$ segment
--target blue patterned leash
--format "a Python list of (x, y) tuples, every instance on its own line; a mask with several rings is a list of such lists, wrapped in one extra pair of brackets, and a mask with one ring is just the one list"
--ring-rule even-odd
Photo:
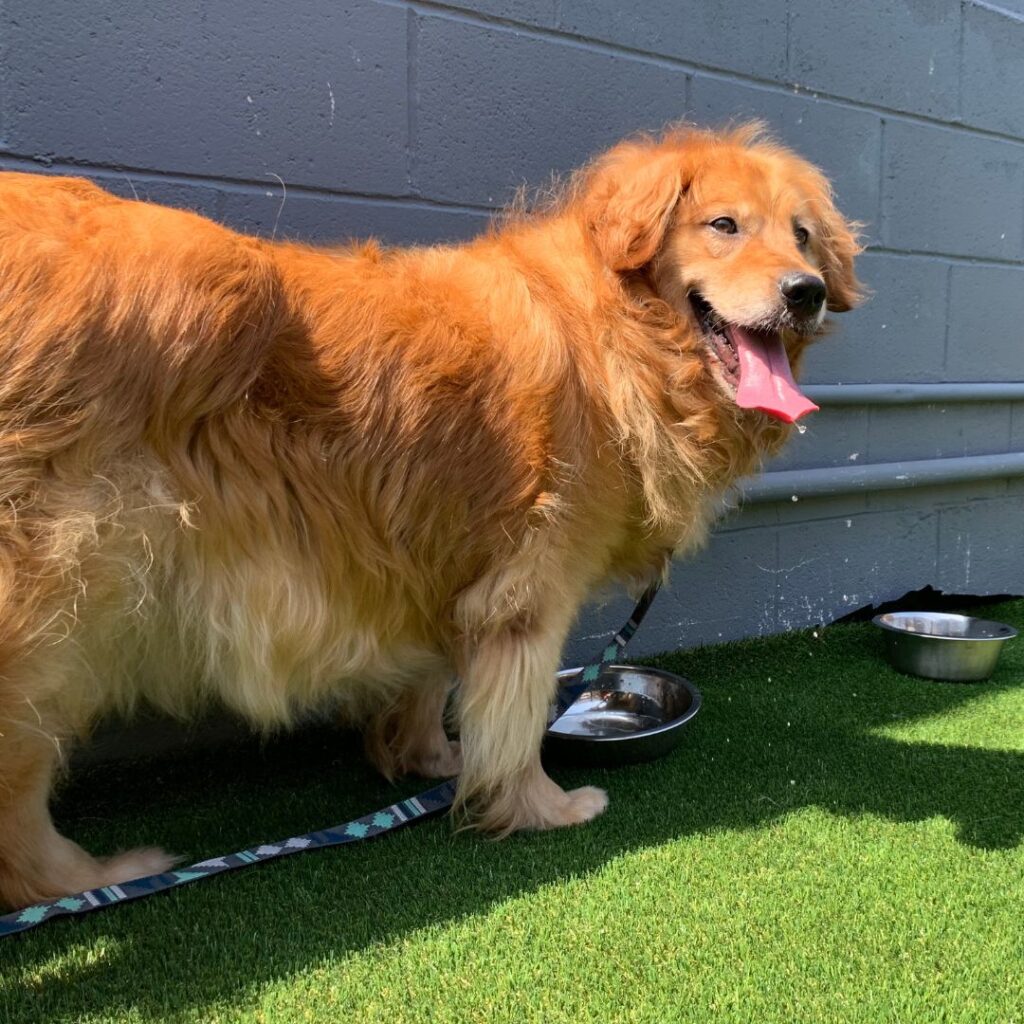
[(660, 581), (649, 585), (641, 596), (629, 618), (603, 650), (598, 659), (587, 664), (582, 671), (579, 681), (562, 686), (558, 691), (556, 697), (556, 714), (549, 724), (554, 724), (580, 695), (592, 687), (607, 666), (621, 659), (626, 647), (646, 615), (660, 588)]
[(341, 825), (205, 860), (180, 869), (143, 877), (36, 904), (0, 917), (0, 937), (26, 931), (57, 917), (82, 914), (135, 900), (219, 874), (310, 850), (344, 845), (387, 832), (427, 817), (450, 806), (455, 792), (455, 780), (448, 780), (415, 796)]
[[(86, 891), (33, 905), (0, 917), (0, 938), (29, 930), (58, 917), (80, 915), (117, 904), (122, 904), (223, 873), (307, 851), (345, 845), (393, 831), (441, 812), (453, 804), (457, 779), (449, 779), (416, 795), (340, 825), (202, 861), (183, 868)], [(647, 612), (659, 588), (656, 582), (645, 591), (629, 619), (603, 650), (599, 659), (586, 665), (578, 682), (562, 687), (557, 694), (557, 711), (550, 725), (562, 715), (581, 693), (592, 686), (607, 665), (618, 660)]]

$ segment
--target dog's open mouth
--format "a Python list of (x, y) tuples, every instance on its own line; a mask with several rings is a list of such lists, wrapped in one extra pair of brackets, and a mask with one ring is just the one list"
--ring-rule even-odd
[(691, 291), (689, 295), (691, 306), (706, 349), (719, 379), (740, 408), (757, 409), (788, 423), (794, 423), (802, 416), (819, 408), (800, 391), (794, 379), (780, 332), (748, 327), (726, 321), (700, 293)]

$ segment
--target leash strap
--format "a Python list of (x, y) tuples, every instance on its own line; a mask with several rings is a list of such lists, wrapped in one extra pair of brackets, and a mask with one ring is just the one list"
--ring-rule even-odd
[(589, 663), (584, 667), (578, 682), (568, 684), (560, 688), (556, 696), (557, 713), (549, 724), (554, 724), (581, 694), (591, 688), (596, 682), (607, 666), (619, 660), (624, 652), (627, 645), (644, 619), (660, 588), (660, 582), (655, 582), (645, 590), (627, 621), (614, 636), (611, 641), (602, 651), (598, 659)]
[[(345, 845), (393, 831), (446, 810), (453, 804), (457, 780), (449, 779), (416, 795), (364, 816), (336, 826), (202, 861), (183, 868), (86, 891), (33, 905), (0, 917), (0, 938), (29, 930), (58, 917), (79, 915), (142, 898), (222, 873), (312, 850)], [(659, 584), (652, 584), (641, 598), (629, 619), (604, 649), (598, 659), (585, 666), (580, 681), (562, 688), (557, 695), (557, 720), (580, 694), (596, 682), (606, 666), (618, 659), (646, 614), (659, 588)]]
[(448, 780), (419, 794), (375, 812), (334, 827), (208, 859), (181, 869), (144, 877), (36, 904), (0, 918), (0, 937), (28, 930), (57, 917), (80, 915), (112, 905), (131, 901), (215, 875), (310, 850), (344, 845), (397, 829), (447, 808), (452, 804), (455, 791), (455, 780)]

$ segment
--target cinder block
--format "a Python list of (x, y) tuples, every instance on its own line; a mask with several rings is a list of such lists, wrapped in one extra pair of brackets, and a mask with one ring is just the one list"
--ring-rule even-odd
[(1018, 136), (1024, 136), (1024, 106), (1021, 102), (1020, 83), (1024, 82), (1024, 18), (974, 4), (964, 4), (963, 85), (961, 101), (961, 116), (966, 123)]
[(907, 382), (936, 382), (944, 379), (944, 361), (948, 264), (925, 257), (904, 257), (868, 252), (857, 259), (858, 274), (872, 292), (865, 303), (853, 312), (832, 316), (837, 329), (811, 348), (805, 360), (804, 380), (819, 383), (847, 383), (884, 381)]
[(509, 21), (549, 28), (555, 26), (557, 0), (455, 0), (455, 2), (447, 2), (447, 6), (458, 8)]
[[(706, 549), (694, 556), (676, 561), (668, 585), (659, 596), (629, 649), (629, 657), (776, 632), (775, 609), (776, 592), (775, 531), (767, 528), (715, 535)], [(621, 595), (602, 606), (591, 606), (585, 611), (566, 651), (565, 664), (576, 664), (599, 648), (602, 640), (614, 633), (631, 611), (633, 603)]]
[(867, 497), (870, 512), (885, 512), (915, 510), (922, 514), (930, 513), (945, 507), (962, 504), (975, 499), (1003, 497), (1006, 493), (1006, 480), (998, 479), (977, 480), (939, 485), (920, 486), (899, 490), (881, 490), (869, 492)]
[(714, 535), (707, 547), (698, 553), (676, 561), (664, 602), (660, 596), (651, 634), (643, 639), (647, 651), (660, 651), (757, 635), (768, 635), (776, 631), (776, 596), (777, 590), (776, 529), (760, 528)]
[(1024, 322), (1024, 268), (959, 265), (953, 268), (951, 281), (949, 338), (946, 367), (947, 378), (951, 380), (1016, 381), (1024, 380), (1024, 340), (1021, 333)]
[(879, 406), (871, 410), (867, 458), (870, 462), (889, 462), (920, 459), (949, 458), (1009, 451), (1010, 409), (1007, 403), (985, 402), (964, 402), (937, 405)]
[(553, 172), (566, 172), (608, 146), (641, 129), (655, 129), (684, 115), (686, 79), (684, 72), (634, 59), (515, 33), (433, 17), (420, 18), (417, 46), (418, 103), (414, 181), (425, 196), (488, 205), (504, 204), (519, 184), (545, 185)]
[(723, 512), (721, 519), (716, 523), (715, 533), (738, 532), (765, 527), (786, 526), (815, 520), (832, 519), (868, 510), (866, 494), (862, 491), (832, 496), (812, 496), (802, 493), (798, 482), (792, 494), (773, 501), (743, 503), (741, 494), (737, 499), (731, 512)]
[(219, 218), (221, 194), (216, 188), (183, 183), (146, 179), (138, 180), (131, 175), (101, 176), (92, 175), (94, 181), (102, 187), (124, 198), (131, 198), (195, 212), (214, 220)]
[(291, 182), (391, 194), (406, 193), (407, 96), (406, 12), (401, 8), (360, 0), (327, 5), (320, 0), (294, 0), (286, 9), (271, 0), (258, 0), (242, 8), (228, 0), (212, 0), (203, 4), (106, 4), (91, 0), (9, 0), (4, 7), (6, 46), (4, 70), (7, 93), (6, 137), (12, 152), (113, 165), (157, 169), (273, 183), (275, 174)]
[(733, 120), (764, 119), (774, 135), (822, 169), (834, 184), (838, 206), (846, 217), (866, 223), (866, 238), (874, 234), (878, 218), (881, 147), (881, 118), (876, 114), (804, 95), (796, 95), (728, 81), (698, 73), (694, 75), (691, 86), (689, 115), (698, 123), (717, 125)]
[(956, 115), (959, 67), (960, 5), (943, 0), (880, 0), (874, 3), (852, 3), (847, 0), (791, 0), (789, 11), (790, 37), (790, 79), (800, 86), (900, 110), (916, 112), (947, 119)]
[(864, 407), (825, 407), (818, 412), (804, 418), (801, 422), (807, 433), (794, 435), (780, 455), (765, 466), (767, 470), (790, 470), (817, 467), (854, 465), (859, 461), (867, 461), (868, 437), (867, 425), (868, 413)]
[(715, 533), (723, 533), (777, 526), (779, 521), (777, 505), (772, 503), (742, 505), (737, 498), (729, 502), (728, 506), (723, 509), (715, 527)]
[(281, 190), (277, 188), (250, 192), (232, 191), (224, 195), (222, 213), (225, 222), (239, 230), (281, 240), (294, 239), (329, 244), (374, 237), (387, 244), (429, 244), (463, 241), (483, 231), (490, 220), (486, 214), (394, 202), (353, 200), (337, 197), (301, 195), (291, 195), (282, 203)]
[[(570, 667), (584, 664), (598, 653), (630, 615), (635, 603), (622, 588), (617, 588), (599, 600), (588, 605), (582, 612), (566, 644), (562, 657), (562, 667)], [(632, 658), (638, 656), (642, 637), (649, 632), (647, 620), (634, 642), (630, 644), (628, 657)], [(654, 646), (647, 649), (657, 652), (668, 648), (658, 648), (655, 637)]]
[(798, 628), (818, 622), (828, 622), (866, 604), (889, 600), (935, 581), (938, 514), (933, 510), (893, 510), (794, 525), (779, 530), (779, 626), (784, 629)]
[(940, 516), (938, 585), (944, 592), (968, 594), (1024, 593), (1024, 546), (1015, 541), (1024, 533), (1024, 502), (1015, 497), (971, 501), (958, 507), (942, 509)]
[(1013, 451), (1024, 451), (1024, 402), (1011, 404), (1010, 449)]
[(696, 0), (646, 0), (641, 3), (623, 3), (619, 0), (562, 0), (558, 27), (578, 34), (653, 53), (764, 78), (779, 79), (784, 77), (786, 64), (786, 12), (782, 4), (750, 3), (745, 0), (717, 0), (713, 3)]
[(843, 518), (853, 516), (868, 509), (866, 492), (861, 491), (830, 496), (816, 496), (808, 497), (797, 492), (797, 500), (785, 499), (776, 503), (779, 526), (792, 526), (815, 521)]
[(885, 126), (882, 239), (890, 247), (996, 258), (1020, 258), (1024, 226), (1024, 146), (961, 131), (891, 120)]

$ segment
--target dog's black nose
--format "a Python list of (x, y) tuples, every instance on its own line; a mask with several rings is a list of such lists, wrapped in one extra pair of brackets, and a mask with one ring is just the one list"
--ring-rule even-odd
[(790, 310), (805, 316), (816, 314), (826, 299), (826, 286), (824, 281), (816, 275), (801, 273), (792, 273), (783, 277), (780, 282), (780, 289)]

